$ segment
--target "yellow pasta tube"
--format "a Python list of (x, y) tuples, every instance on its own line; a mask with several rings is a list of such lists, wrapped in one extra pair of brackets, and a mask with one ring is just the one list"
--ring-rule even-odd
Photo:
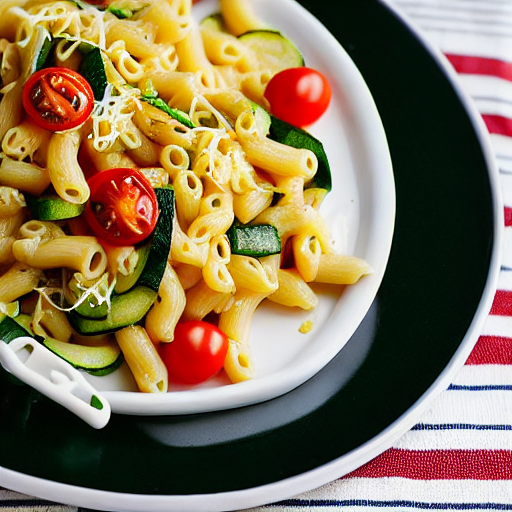
[(201, 320), (218, 306), (225, 301), (226, 297), (230, 297), (232, 295), (218, 292), (210, 288), (205, 281), (202, 279), (186, 291), (186, 305), (182, 317), (182, 321), (197, 320)]
[(270, 272), (265, 266), (260, 259), (247, 256), (232, 254), (229, 262), (228, 269), (233, 279), (237, 289), (243, 287), (259, 293), (272, 293), (278, 288), (278, 284), (275, 272)]
[(45, 269), (67, 267), (82, 273), (86, 280), (94, 280), (103, 274), (107, 267), (107, 257), (101, 245), (97, 242), (95, 237), (85, 236), (61, 236), (42, 243), (32, 239), (22, 239), (14, 242), (12, 248), (14, 257), (19, 261), (36, 268)]
[(249, 339), (251, 321), (257, 307), (265, 297), (265, 294), (258, 293), (245, 289), (239, 289), (235, 294), (233, 303), (229, 309), (221, 314), (219, 318), (219, 327), (227, 336), (229, 340), (228, 350), (224, 364), (224, 370), (233, 383), (240, 382), (252, 378), (253, 374), (253, 370)]
[(138, 128), (150, 139), (162, 146), (173, 145), (178, 145), (188, 150), (192, 144), (192, 135), (190, 129), (186, 127), (178, 121), (172, 118), (167, 114), (159, 109), (141, 101), (140, 108), (136, 110), (133, 119)]
[(266, 188), (258, 187), (241, 194), (233, 194), (233, 207), (235, 215), (240, 221), (241, 223), (246, 224), (251, 221), (271, 205), (274, 194), (270, 187)]
[(15, 262), (0, 278), (0, 302), (9, 303), (28, 293), (32, 292), (38, 285), (40, 280), (43, 276), (42, 270), (33, 268), (23, 263)]
[(47, 189), (50, 184), (50, 176), (46, 169), (41, 168), (31, 163), (20, 161), (5, 156), (1, 159), (0, 168), (0, 185), (9, 186), (34, 195), (39, 196)]
[(223, 18), (229, 32), (236, 36), (240, 35), (248, 31), (265, 28), (264, 24), (258, 18), (252, 8), (250, 0), (221, 0), (221, 10)]
[(318, 161), (316, 156), (312, 151), (305, 149), (298, 149), (258, 135), (256, 122), (254, 113), (246, 111), (238, 116), (235, 125), (235, 130), (241, 145), (247, 156), (247, 158), (252, 165), (263, 169), (272, 174), (283, 176), (297, 176), (309, 181), (315, 174), (318, 167)]
[(155, 42), (175, 44), (182, 40), (188, 33), (190, 29), (191, 19), (191, 0), (155, 0), (151, 2), (150, 7), (143, 12), (141, 18), (144, 22), (148, 22), (157, 28)]
[(277, 273), (279, 286), (278, 289), (267, 297), (271, 301), (289, 307), (298, 307), (305, 310), (310, 310), (315, 308), (318, 304), (318, 298), (309, 286), (295, 269), (279, 269)]
[(234, 66), (239, 72), (245, 72), (251, 70), (251, 56), (253, 62), (257, 65), (257, 60), (255, 56), (251, 54), (251, 50), (238, 39), (231, 34), (216, 30), (205, 29), (201, 29), (201, 33), (207, 58), (213, 65), (229, 65)]
[(234, 216), (232, 202), (232, 195), (229, 193), (223, 193), (219, 192), (210, 194), (201, 200), (200, 214), (192, 223), (186, 233), (189, 237), (198, 241), (207, 241), (216, 236), (225, 233), (233, 222)]
[(17, 160), (33, 161), (35, 152), (42, 146), (47, 146), (52, 132), (50, 132), (39, 127), (30, 120), (25, 120), (20, 124), (8, 130), (5, 135), (2, 141), (2, 150), (8, 156)]
[(182, 147), (172, 144), (164, 147), (160, 154), (160, 163), (169, 175), (172, 181), (174, 181), (180, 172), (188, 169), (190, 164), (190, 158), (187, 152)]
[(315, 278), (315, 282), (335, 284), (355, 284), (361, 277), (372, 273), (372, 267), (364, 260), (354, 256), (335, 254), (322, 254), (319, 260), (318, 272)]
[(134, 325), (123, 328), (115, 333), (116, 340), (132, 373), (135, 380), (140, 391), (150, 393), (166, 393), (168, 389), (168, 379), (167, 370), (156, 349), (143, 327)]
[(174, 263), (173, 266), (179, 279), (183, 289), (186, 291), (193, 287), (197, 284), (202, 280), (202, 269), (198, 267), (192, 265), (179, 263)]
[(83, 140), (81, 147), (90, 159), (94, 166), (99, 171), (101, 171), (117, 167), (136, 168), (137, 164), (123, 151), (113, 151), (107, 152), (101, 151), (97, 151), (94, 145), (94, 141), (92, 138)]
[(201, 181), (193, 171), (181, 171), (173, 182), (175, 193), (176, 209), (180, 225), (187, 230), (193, 220), (199, 215), (201, 200), (203, 193), (203, 186)]
[(51, 138), (48, 149), (48, 158), (47, 167), (51, 181), (58, 195), (65, 200), (71, 203), (83, 204), (89, 199), (90, 193), (89, 188), (77, 159), (78, 152), (82, 137), (80, 128), (63, 133), (54, 133)]
[(139, 60), (151, 58), (158, 52), (158, 47), (154, 41), (156, 30), (153, 30), (150, 24), (137, 21), (127, 23), (125, 20), (117, 19), (112, 19), (106, 24), (105, 29), (106, 44), (108, 48), (108, 54), (111, 50), (113, 45), (120, 41), (124, 42), (125, 48), (130, 54)]
[(226, 235), (217, 235), (211, 240), (209, 249), (208, 258), (202, 272), (203, 278), (207, 285), (215, 291), (222, 293), (233, 293), (235, 290), (235, 284), (227, 266), (230, 260), (231, 252), (229, 242)]
[(2, 140), (7, 132), (12, 128), (20, 124), (23, 116), (22, 100), (23, 84), (20, 78), (14, 83), (10, 84), (0, 100), (0, 140)]
[(70, 342), (74, 332), (65, 313), (59, 310), (52, 305), (43, 294), (40, 294), (37, 303), (32, 319), (31, 327), (34, 333), (44, 337), (49, 336), (63, 342)]
[(304, 280), (304, 281), (309, 282), (314, 281), (317, 275), (321, 256), (321, 246), (319, 241), (315, 236), (308, 233), (302, 233), (292, 237), (292, 246), (295, 264), (298, 271)]
[(19, 214), (19, 213), (25, 205), (25, 201), (23, 195), (19, 193), (18, 189), (10, 187), (4, 186), (0, 186), (0, 217), (7, 217)]
[(171, 261), (188, 264), (201, 268), (202, 268), (206, 262), (208, 255), (209, 245), (207, 240), (198, 242), (198, 241), (191, 238), (183, 232), (177, 220), (175, 219), (174, 223), (172, 243), (171, 244)]
[(186, 301), (185, 294), (178, 277), (172, 266), (168, 263), (166, 267), (164, 275), (159, 288), (157, 300), (148, 313), (145, 322), (145, 327), (148, 335), (153, 342), (171, 342), (174, 338), (174, 330), (184, 310)]

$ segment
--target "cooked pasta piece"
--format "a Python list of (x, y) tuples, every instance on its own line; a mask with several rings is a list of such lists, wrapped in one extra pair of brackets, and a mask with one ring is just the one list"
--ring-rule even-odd
[(318, 304), (318, 298), (311, 288), (303, 279), (297, 270), (293, 269), (279, 269), (277, 274), (279, 286), (277, 290), (268, 296), (269, 300), (288, 307), (298, 307), (305, 310), (313, 310)]
[(42, 271), (20, 262), (15, 262), (0, 278), (0, 302), (9, 303), (33, 291), (38, 285), (40, 280), (43, 276)]
[(89, 199), (90, 193), (88, 185), (78, 161), (78, 153), (82, 137), (81, 129), (76, 129), (63, 133), (54, 133), (51, 138), (48, 149), (48, 158), (47, 167), (51, 181), (58, 195), (70, 203), (74, 203), (83, 204)]
[(364, 260), (355, 256), (334, 254), (321, 254), (319, 261), (318, 271), (314, 280), (317, 282), (343, 285), (354, 284), (362, 277), (372, 273), (372, 267)]
[(143, 327), (134, 325), (123, 328), (115, 333), (116, 340), (122, 351), (125, 359), (133, 375), (140, 392), (157, 393), (166, 393), (168, 389), (168, 379), (167, 370), (158, 353), (153, 343)]
[(174, 338), (174, 330), (184, 310), (186, 301), (185, 293), (175, 271), (170, 264), (167, 264), (163, 278), (159, 288), (157, 300), (146, 316), (145, 327), (148, 335), (153, 342), (171, 342)]
[(42, 243), (35, 239), (26, 239), (16, 240), (12, 247), (13, 255), (18, 261), (39, 269), (46, 269), (66, 267), (79, 271), (88, 280), (92, 280), (102, 275), (107, 267), (107, 258), (102, 247), (97, 241), (95, 237), (89, 236), (61, 236)]

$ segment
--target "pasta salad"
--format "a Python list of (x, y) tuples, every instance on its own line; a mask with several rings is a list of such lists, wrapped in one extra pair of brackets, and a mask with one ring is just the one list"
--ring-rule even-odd
[(0, 3), (0, 283), (1, 333), (13, 332), (30, 335), (78, 368), (95, 375), (107, 375), (125, 360), (141, 392), (166, 393), (176, 383), (197, 384), (224, 370), (232, 384), (252, 378), (254, 372), (249, 337), (252, 316), (262, 301), (313, 311), (319, 301), (310, 284), (352, 285), (373, 270), (364, 259), (336, 252), (319, 207), (331, 188), (329, 163), (321, 142), (306, 131), (329, 106), (330, 90), (326, 77), (308, 67), (295, 44), (256, 16), (248, 0), (220, 0), (220, 12), (198, 23), (192, 16), (192, 0), (132, 0), (88, 1), (4, 0)]

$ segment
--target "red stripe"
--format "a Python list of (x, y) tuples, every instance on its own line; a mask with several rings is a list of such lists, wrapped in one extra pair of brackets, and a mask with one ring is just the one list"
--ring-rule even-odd
[(512, 81), (512, 63), (496, 59), (462, 55), (445, 54), (446, 56), (458, 73), (470, 74), (487, 75), (495, 76), (501, 78)]
[(466, 362), (467, 365), (495, 364), (506, 365), (512, 365), (512, 338), (496, 336), (481, 336), (478, 340), (469, 357)]
[(512, 208), (510, 207), (505, 207), (504, 212), (504, 216), (505, 226), (508, 227), (512, 226)]
[(497, 134), (507, 136), (512, 136), (512, 119), (497, 115), (482, 114), (483, 119), (490, 134)]
[(491, 308), (490, 314), (493, 315), (508, 316), (512, 316), (512, 291), (506, 290), (497, 290), (495, 294), (493, 304)]
[(443, 450), (421, 451), (400, 450), (392, 448), (343, 478), (356, 477), (376, 478), (391, 477), (401, 477), (416, 480), (445, 480), (449, 479), (494, 480), (512, 480), (512, 451), (506, 450)]

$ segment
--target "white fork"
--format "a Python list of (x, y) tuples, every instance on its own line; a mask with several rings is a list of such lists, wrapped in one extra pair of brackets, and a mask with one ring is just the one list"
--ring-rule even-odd
[(78, 370), (32, 338), (28, 337), (19, 337), (8, 343), (0, 342), (0, 362), (5, 369), (24, 382), (69, 410), (93, 427), (97, 429), (103, 428), (108, 423), (111, 413), (110, 405), (91, 385)]

